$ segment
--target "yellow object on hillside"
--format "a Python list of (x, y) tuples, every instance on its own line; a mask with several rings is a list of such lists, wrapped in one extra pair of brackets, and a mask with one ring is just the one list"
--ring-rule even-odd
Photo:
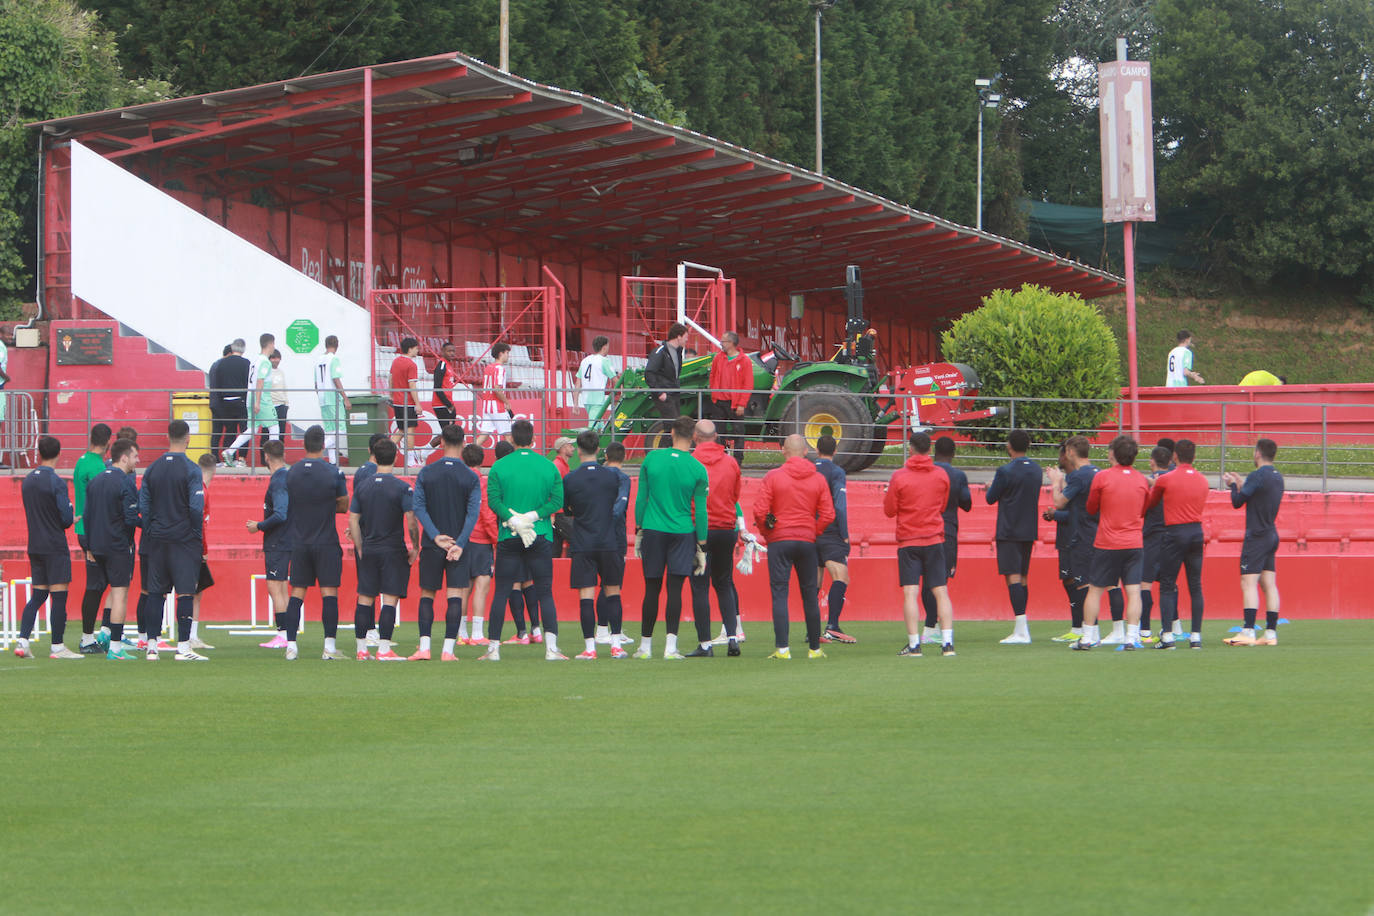
[(1279, 377), (1265, 370), (1258, 370), (1248, 373), (1239, 383), (1240, 386), (1275, 386), (1284, 384), (1284, 380)]

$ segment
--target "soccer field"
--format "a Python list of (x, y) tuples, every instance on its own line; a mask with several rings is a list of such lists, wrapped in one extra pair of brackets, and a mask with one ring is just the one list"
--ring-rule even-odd
[[(961, 625), (957, 658), (899, 659), (900, 625), (855, 624), (858, 646), (829, 646), (826, 660), (767, 661), (768, 630), (756, 618), (740, 659), (544, 663), (541, 647), (506, 647), (502, 663), (423, 663), (318, 662), (318, 630), (292, 665), (248, 639), (215, 635), (211, 663), (18, 660), (0, 653), (7, 726), (0, 757), (9, 786), (0, 820), (6, 911), (168, 911), (787, 912), (1367, 914), (1374, 902), (1370, 817), (1374, 804), (1374, 690), (1366, 623), (1296, 623), (1282, 628), (1280, 648), (1226, 649), (1221, 622), (1207, 629), (1205, 650), (1074, 653), (1047, 640), (1025, 647), (998, 646), (1005, 624)], [(576, 645), (576, 626), (564, 623), (564, 645)]]

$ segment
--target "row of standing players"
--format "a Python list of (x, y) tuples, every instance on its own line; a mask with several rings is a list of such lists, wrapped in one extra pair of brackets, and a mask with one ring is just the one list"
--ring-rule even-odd
[[(436, 593), (446, 586), (444, 659), (459, 640), (489, 645), (484, 659), (497, 660), (507, 595), (518, 589), (550, 659), (560, 659), (552, 594), (552, 516), (561, 510), (571, 518), (571, 586), (578, 590), (585, 649), (578, 658), (595, 658), (598, 623), (617, 658), (624, 656), (619, 589), (623, 582), (629, 483), (613, 446), (606, 465), (596, 463), (599, 442), (588, 432), (577, 444), (583, 462), (565, 477), (531, 447), (534, 430), (526, 421), (513, 427), (511, 455), (499, 455), (485, 495), (477, 472), (485, 456), (454, 425), (444, 430), (444, 458), (423, 470), (414, 488), (392, 475), (396, 448), (387, 440), (373, 442), (374, 461), (356, 471), (351, 502), (342, 471), (323, 459), (323, 429), (306, 431), (306, 458), (287, 469), (279, 443), (268, 450), (270, 480), (262, 519), (247, 526), (264, 534), (265, 569), (289, 658), (295, 658), (301, 607), (308, 587), (321, 588), (326, 658), (342, 658), (335, 645), (342, 556), (332, 517), (347, 508), (359, 582), (355, 621), (359, 658), (367, 658), (367, 636), (376, 635), (379, 659), (400, 660), (392, 645), (398, 600), (407, 594), (411, 563), (420, 561), (420, 648), (410, 659), (428, 659)], [(1160, 581), (1162, 632), (1157, 648), (1172, 648), (1177, 625), (1177, 574), (1185, 568), (1193, 605), (1190, 644), (1200, 647), (1202, 512), (1209, 486), (1192, 465), (1193, 443), (1161, 444), (1151, 454), (1154, 488), (1133, 467), (1138, 446), (1127, 436), (1112, 442), (1113, 467), (1100, 478), (1088, 459), (1088, 440), (1076, 436), (1062, 446), (1059, 467), (1050, 471), (1062, 580), (1070, 601), (1072, 629), (1059, 639), (1085, 650), (1107, 641), (1141, 648), (1142, 582)], [(667, 658), (711, 656), (708, 589), (715, 587), (730, 655), (739, 655), (738, 596), (731, 577), (736, 540), (746, 527), (739, 505), (740, 467), (718, 444), (714, 423), (681, 417), (672, 429), (673, 448), (652, 452), (641, 471), (635, 544), (646, 578), (639, 657), (650, 657), (660, 594), (666, 583)], [(137, 529), (143, 528), (139, 633), (156, 632), (166, 592), (177, 590), (178, 659), (203, 660), (189, 643), (194, 598), (207, 582), (203, 543), (204, 491), (199, 471), (184, 455), (188, 431), (176, 420), (169, 427), (171, 447), (135, 486), (136, 445), (116, 441), (102, 472), (77, 476), (78, 536), (87, 558), (87, 605), (98, 608), (107, 584), (113, 593), (103, 643), (118, 658)], [(776, 658), (789, 659), (787, 589), (794, 570), (803, 599), (809, 657), (824, 657), (820, 642), (853, 642), (838, 626), (847, 587), (848, 539), (844, 473), (833, 463), (834, 441), (822, 436), (819, 462), (807, 461), (805, 440), (793, 435), (784, 442), (785, 463), (767, 475), (755, 509), (755, 523), (768, 539)], [(945, 655), (954, 655), (947, 583), (957, 564), (958, 511), (972, 508), (966, 477), (951, 465), (953, 440), (932, 441), (919, 432), (910, 438), (911, 455), (889, 484), (883, 510), (897, 521), (898, 566), (909, 639), (899, 654), (919, 656), (922, 639), (938, 638)], [(1246, 625), (1234, 645), (1275, 644), (1278, 597), (1273, 565), (1283, 479), (1273, 467), (1274, 442), (1261, 439), (1255, 450), (1256, 471), (1243, 482), (1227, 474), (1233, 505), (1248, 509), (1241, 566)], [(70, 567), (64, 531), (73, 517), (65, 486), (52, 470), (60, 445), (45, 436), (38, 467), (23, 484), (34, 589), (23, 616), (20, 655), (26, 654), (37, 607), (53, 597), (54, 658), (80, 657), (60, 645)], [(1042, 480), (1024, 432), (1014, 431), (1007, 442), (1012, 460), (998, 470), (986, 499), (998, 505), (997, 554), (1017, 622), (1006, 643), (1028, 643), (1026, 580)], [(1095, 624), (1102, 594), (1124, 589), (1125, 632), (1101, 640)], [(683, 581), (690, 581), (699, 645), (684, 657), (676, 649)], [(473, 639), (465, 638), (464, 600), (480, 608), (494, 577), (492, 639), (481, 638), (481, 617), (473, 617)], [(831, 572), (829, 624), (820, 628), (818, 588), (823, 571)], [(1268, 626), (1262, 638), (1253, 633), (1261, 584), (1268, 600)]]

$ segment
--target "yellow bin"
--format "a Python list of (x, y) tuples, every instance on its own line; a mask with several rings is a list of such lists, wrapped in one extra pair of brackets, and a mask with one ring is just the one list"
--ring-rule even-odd
[(208, 392), (180, 392), (172, 394), (172, 418), (185, 421), (190, 429), (190, 435), (187, 455), (193, 463), (210, 450), (212, 426), (209, 396)]

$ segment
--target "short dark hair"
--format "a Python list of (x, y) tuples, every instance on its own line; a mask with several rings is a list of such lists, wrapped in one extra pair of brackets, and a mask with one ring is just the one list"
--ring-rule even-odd
[(581, 453), (594, 455), (600, 450), (600, 437), (594, 430), (586, 429), (577, 434), (576, 443), (577, 447)]
[(117, 439), (127, 439), (136, 443), (137, 441), (137, 430), (130, 426), (125, 426), (120, 428), (117, 434)]
[(324, 344), (326, 348), (337, 348), (339, 342), (337, 336), (332, 334), (325, 337)]
[(614, 441), (605, 446), (605, 461), (618, 463), (623, 461), (625, 457), (625, 448), (622, 442)]
[(233, 352), (233, 348), (231, 344), (226, 344), (223, 349), (222, 353), (222, 357), (227, 357)]
[(1110, 451), (1117, 464), (1127, 467), (1133, 466), (1139, 450), (1139, 444), (1133, 437), (1126, 435), (1121, 435), (1114, 438), (1110, 445)]
[(38, 441), (38, 451), (39, 455), (42, 460), (51, 460), (57, 458), (61, 450), (61, 446), (60, 442), (57, 438), (50, 436), (41, 436)]
[(462, 426), (457, 423), (451, 423), (444, 426), (441, 433), (441, 438), (445, 446), (459, 446), (463, 444), (465, 437), (465, 432)]
[(388, 438), (385, 433), (377, 432), (369, 435), (368, 446), (369, 455), (373, 455), (377, 443)]
[(603, 335), (597, 335), (592, 342), (592, 353), (599, 352), (601, 349), (609, 344), (609, 338)]
[(504, 439), (499, 439), (493, 447), (494, 460), (498, 460), (512, 453), (516, 449), (510, 442)]
[(137, 451), (137, 446), (134, 441), (126, 438), (117, 438), (110, 447), (110, 459), (112, 463), (117, 462), (127, 453), (131, 451)]
[(941, 436), (934, 441), (934, 452), (936, 457), (943, 458), (950, 458), (954, 457), (956, 448), (954, 440), (948, 436)]
[(483, 464), (485, 457), (485, 452), (481, 447), (474, 443), (469, 443), (464, 445), (461, 453), (463, 462), (469, 467), (478, 468)]
[(528, 447), (533, 443), (534, 432), (532, 423), (528, 419), (522, 418), (514, 421), (511, 426), (511, 442), (518, 447)]
[(1077, 455), (1080, 459), (1085, 459), (1089, 457), (1091, 452), (1091, 443), (1085, 436), (1079, 435), (1075, 435), (1065, 441), (1064, 446), (1067, 453)]
[(168, 425), (168, 437), (171, 442), (181, 442), (187, 440), (190, 434), (189, 424), (185, 421), (180, 419), (176, 419), (171, 421)]
[(285, 449), (283, 443), (278, 440), (269, 440), (263, 447), (263, 453), (266, 458), (284, 458)]
[(404, 337), (399, 344), (399, 351), (403, 354), (407, 354), (410, 350), (419, 346), (419, 341), (413, 337)]
[(1162, 447), (1167, 449), (1172, 453), (1176, 447), (1176, 443), (1174, 439), (1166, 437), (1161, 437), (1156, 444), (1157, 447)]
[(1192, 464), (1196, 453), (1196, 445), (1192, 440), (1186, 439), (1181, 439), (1177, 441), (1174, 450), (1174, 454), (1179, 462), (1183, 464)]
[(389, 439), (384, 439), (376, 445), (373, 454), (377, 464), (383, 466), (391, 466), (395, 464), (398, 450), (396, 444)]
[(198, 466), (203, 470), (208, 469), (213, 470), (216, 466), (216, 461), (213, 455), (209, 451), (201, 454), (197, 460)]
[(282, 355), (280, 350), (274, 349), (272, 353), (269, 355), (269, 359), (274, 360), (278, 360), (282, 359)]
[(1029, 435), (1025, 430), (1019, 429), (1015, 429), (1010, 432), (1007, 439), (1007, 444), (1012, 451), (1023, 454), (1028, 452), (1031, 440)]
[(501, 342), (493, 345), (491, 349), (491, 356), (494, 360), (499, 358), (502, 354), (511, 350), (511, 345), (505, 342)]
[(1266, 461), (1273, 461), (1277, 453), (1277, 445), (1274, 440), (1266, 438), (1260, 438), (1256, 444), (1256, 449)]
[(97, 423), (92, 428), (90, 434), (90, 444), (99, 447), (103, 447), (107, 446), (111, 438), (112, 432), (110, 426), (104, 423)]
[(818, 454), (824, 457), (830, 457), (834, 455), (836, 451), (837, 445), (836, 441), (832, 435), (824, 434), (817, 439), (816, 446)]
[(303, 435), (303, 446), (306, 452), (314, 454), (323, 451), (325, 442), (325, 433), (323, 427), (317, 424), (308, 428)]
[(1173, 451), (1165, 447), (1156, 445), (1151, 451), (1150, 456), (1152, 461), (1158, 466), (1162, 468), (1167, 467), (1173, 456)]
[(679, 322), (674, 322), (669, 328), (667, 335), (665, 339), (670, 340), (680, 337), (686, 334), (688, 330), (686, 326)]
[(275, 338), (273, 334), (269, 333), (264, 333), (260, 335), (260, 348), (265, 347), (275, 342)]
[(681, 415), (672, 421), (671, 434), (674, 439), (691, 440), (695, 429), (696, 421), (689, 416)]
[(913, 432), (909, 437), (908, 443), (911, 449), (917, 454), (924, 455), (929, 453), (931, 446), (931, 440), (928, 434), (923, 432)]
[(1177, 341), (1181, 343), (1189, 339), (1193, 336), (1191, 331), (1187, 329), (1180, 329), (1177, 334)]

